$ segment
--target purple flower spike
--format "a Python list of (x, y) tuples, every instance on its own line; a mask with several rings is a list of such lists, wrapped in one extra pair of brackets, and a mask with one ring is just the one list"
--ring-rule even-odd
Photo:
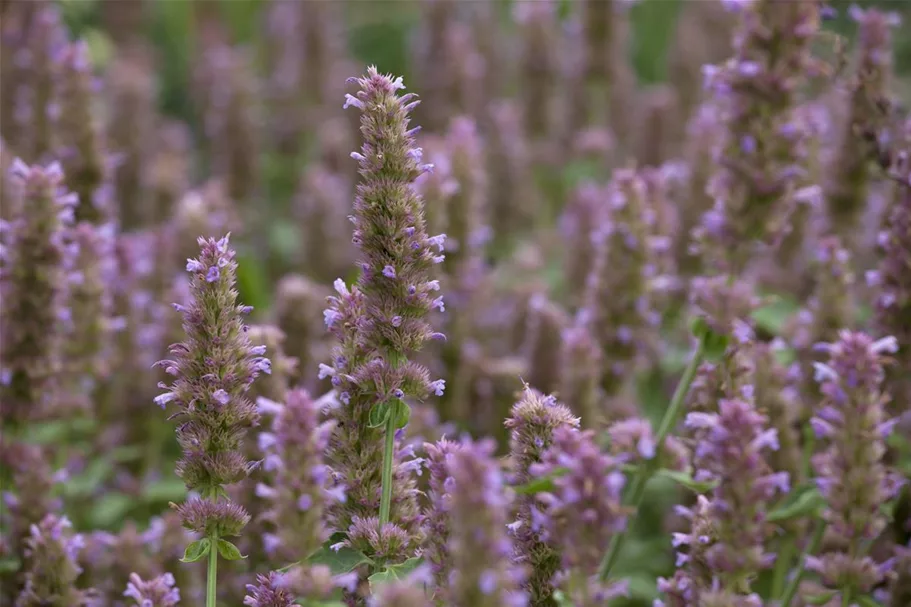
[(123, 595), (134, 600), (137, 607), (176, 607), (180, 601), (180, 591), (175, 585), (175, 577), (169, 573), (163, 574), (149, 581), (143, 581), (139, 575), (131, 573), (126, 590)]

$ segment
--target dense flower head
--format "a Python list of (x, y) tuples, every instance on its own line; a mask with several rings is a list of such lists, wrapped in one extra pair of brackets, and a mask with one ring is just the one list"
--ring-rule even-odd
[(483, 215), (486, 211), (487, 175), (483, 165), (484, 147), (475, 121), (467, 117), (461, 116), (452, 120), (448, 130), (445, 142), (448, 148), (453, 180), (456, 186), (446, 207), (447, 255), (443, 263), (444, 271), (456, 277), (457, 285), (467, 277), (459, 276), (470, 271), (479, 256), (483, 255), (482, 245)]
[[(897, 481), (887, 473), (882, 460), (886, 452), (885, 438), (891, 431), (893, 423), (886, 418), (884, 407), (889, 398), (882, 391), (886, 365), (890, 362), (888, 355), (897, 352), (898, 346), (893, 336), (876, 340), (861, 332), (840, 331), (838, 342), (820, 345), (829, 355), (828, 363), (816, 363), (816, 379), (820, 382), (823, 401), (811, 423), (817, 437), (825, 441), (825, 449), (813, 457), (813, 464), (817, 474), (816, 483), (828, 504), (824, 515), (832, 534), (848, 546), (847, 552), (826, 554), (810, 562), (812, 568), (821, 572), (825, 581), (833, 587), (869, 588), (878, 581), (875, 564), (862, 554), (860, 546), (878, 536), (886, 522), (879, 505), (895, 496)], [(859, 576), (858, 570), (867, 571), (873, 575)]]
[(287, 587), (286, 579), (280, 573), (271, 572), (266, 575), (257, 575), (255, 584), (248, 584), (246, 588), (248, 593), (243, 602), (246, 607), (291, 607), (295, 602), (296, 597)]
[(826, 175), (825, 187), (826, 201), (831, 227), (849, 242), (854, 242), (852, 236), (858, 225), (874, 175), (869, 143), (863, 140), (865, 136), (878, 134), (883, 126), (883, 114), (878, 105), (889, 96), (892, 77), (892, 43), (891, 28), (897, 25), (897, 15), (874, 8), (863, 10), (854, 4), (849, 14), (858, 24), (858, 47), (854, 72), (841, 92), (844, 116), (839, 128)]
[(169, 347), (173, 359), (161, 360), (158, 365), (176, 380), (169, 386), (161, 385), (168, 390), (154, 399), (163, 408), (172, 402), (179, 407), (175, 415), (183, 420), (177, 431), (184, 454), (178, 464), (178, 473), (190, 489), (210, 492), (223, 485), (239, 481), (247, 475), (249, 465), (242, 451), (242, 440), (247, 427), (257, 423), (257, 410), (245, 395), (256, 377), (272, 370), (263, 346), (250, 346), (243, 319), (250, 309), (236, 303), (237, 294), (234, 287), (237, 266), (227, 236), (219, 240), (200, 238), (200, 258), (187, 260), (192, 300), (188, 306), (175, 305), (184, 317), (183, 326), (188, 340)]
[(243, 507), (235, 503), (225, 500), (214, 501), (193, 497), (179, 505), (171, 504), (181, 518), (183, 526), (189, 530), (207, 537), (215, 536), (222, 537), (228, 537), (237, 536), (250, 520), (250, 516)]
[(513, 546), (506, 534), (506, 526), (510, 500), (499, 465), (492, 457), (495, 445), (491, 440), (476, 443), (466, 442), (451, 455), (449, 480), (451, 529), (448, 546), (452, 561), (447, 598), (452, 606), (465, 607), (524, 607), (527, 603), (526, 594), (520, 589), (524, 576), (523, 571), (512, 563)]
[(126, 591), (122, 594), (126, 597), (132, 598), (135, 602), (136, 607), (176, 607), (180, 601), (180, 591), (175, 585), (175, 577), (169, 573), (163, 574), (148, 581), (144, 581), (139, 575), (133, 572), (130, 576)]
[(266, 324), (262, 325), (249, 325), (247, 332), (248, 338), (253, 346), (264, 346), (270, 354), (271, 371), (268, 377), (263, 377), (252, 387), (250, 397), (254, 400), (261, 397), (280, 402), (284, 400), (295, 375), (298, 363), (296, 358), (286, 355), (284, 348), (287, 340), (285, 333), (277, 326)]
[(274, 314), (276, 323), (286, 336), (284, 345), (286, 353), (297, 360), (295, 376), (304, 387), (311, 387), (316, 379), (314, 362), (320, 355), (321, 337), (323, 333), (323, 311), (327, 294), (327, 288), (302, 275), (290, 274), (280, 279), (275, 288)]
[(708, 552), (716, 541), (717, 537), (711, 502), (705, 495), (699, 495), (691, 508), (677, 506), (676, 513), (688, 522), (687, 532), (674, 533), (672, 543), (678, 550), (676, 557), (677, 570), (671, 579), (659, 578), (658, 589), (666, 598), (655, 602), (655, 607), (688, 607), (697, 604), (702, 593), (714, 584), (714, 571), (708, 560)]
[(262, 466), (267, 481), (256, 486), (256, 495), (268, 504), (263, 515), (273, 528), (263, 538), (270, 553), (289, 561), (316, 550), (327, 537), (327, 531), (321, 523), (326, 504), (345, 501), (344, 486), (335, 486), (323, 459), (334, 424), (330, 422), (319, 423), (319, 406), (304, 389), (294, 389), (289, 392), (284, 405), (260, 398), (258, 402), (260, 411), (274, 415), (270, 432), (261, 432), (258, 437), (260, 450), (264, 457)]
[(79, 204), (76, 210), (77, 220), (104, 223), (113, 219), (112, 197), (103, 195), (101, 188), (110, 174), (110, 161), (105, 157), (100, 126), (93, 113), (94, 93), (92, 67), (87, 43), (79, 40), (63, 49), (58, 58), (61, 77), (59, 129), (62, 147), (59, 153), (65, 168), (68, 187), (79, 196)]
[(806, 134), (792, 114), (802, 79), (822, 70), (811, 55), (809, 46), (819, 29), (819, 3), (760, 0), (742, 6), (739, 12), (740, 23), (733, 40), (734, 56), (721, 66), (704, 66), (706, 86), (714, 97), (726, 128), (725, 137), (715, 152), (718, 170), (709, 184), (709, 193), (715, 200), (715, 208), (706, 214), (696, 232), (717, 271), (730, 272), (741, 269), (756, 243), (775, 240), (787, 224), (782, 221), (793, 209), (805, 170), (802, 164)]
[[(440, 283), (432, 278), (433, 266), (443, 261), (444, 235), (426, 235), (422, 201), (412, 185), (417, 177), (433, 167), (422, 163), (422, 150), (414, 145), (415, 129), (409, 129), (409, 113), (418, 103), (414, 94), (397, 95), (405, 84), (370, 67), (363, 78), (350, 79), (361, 87), (357, 94), (347, 94), (345, 106), (361, 110), (361, 131), (364, 141), (360, 151), (351, 154), (359, 162), (361, 181), (357, 188), (352, 219), (354, 226), (353, 241), (360, 254), (360, 277), (351, 289), (340, 279), (335, 282), (336, 292), (325, 315), (326, 324), (339, 341), (332, 358), (332, 365), (321, 365), (320, 377), (329, 377), (342, 404), (334, 413), (339, 427), (330, 444), (330, 464), (349, 490), (348, 500), (332, 511), (336, 528), (348, 529), (356, 518), (365, 519), (377, 512), (381, 491), (382, 431), (370, 427), (369, 415), (374, 405), (407, 398), (421, 400), (432, 394), (443, 395), (444, 380), (431, 381), (426, 368), (408, 358), (430, 339), (441, 335), (432, 331), (426, 319), (433, 308), (443, 309), (443, 299), (437, 293)], [(399, 460), (395, 470), (391, 519), (411, 530), (418, 518), (412, 463)]]
[(453, 453), (462, 448), (462, 443), (450, 440), (444, 437), (435, 443), (425, 443), (426, 464), (429, 474), (429, 486), (428, 497), (432, 506), (424, 516), (425, 540), (423, 553), (430, 565), (432, 574), (439, 588), (445, 587), (451, 567), (451, 561), (448, 549), (448, 542), (450, 534), (450, 515), (452, 496), (450, 492), (452, 485), (450, 468)]
[(48, 409), (59, 402), (55, 399), (60, 380), (62, 339), (69, 317), (69, 309), (65, 307), (68, 294), (67, 275), (75, 253), (65, 240), (65, 229), (71, 224), (76, 197), (62, 190), (64, 176), (59, 164), (29, 166), (17, 159), (10, 167), (10, 180), (14, 189), (11, 218), (3, 231), (3, 246), (0, 250), (0, 286), (3, 298), (0, 357), (0, 391), (4, 405), (4, 422), (16, 424), (28, 418), (54, 413)]
[(779, 448), (776, 430), (767, 428), (768, 418), (756, 410), (752, 404), (741, 400), (721, 400), (717, 413), (690, 413), (686, 419), (686, 426), (694, 431), (697, 444), (694, 454), (697, 480), (718, 483), (711, 495), (710, 511), (714, 521), (716, 542), (706, 553), (706, 562), (720, 581), (722, 587), (730, 591), (747, 593), (753, 576), (769, 565), (771, 556), (764, 550), (769, 531), (765, 518), (768, 506), (776, 496), (789, 491), (789, 475), (784, 472), (772, 472), (765, 459), (766, 452)]
[(67, 518), (49, 514), (44, 517), (39, 524), (32, 525), (24, 553), (28, 563), (25, 587), (15, 602), (16, 607), (39, 607), (45, 605), (80, 605), (84, 596), (75, 586), (77, 579), (82, 571), (77, 562), (79, 554), (84, 546), (83, 536), (72, 533), (72, 525)]
[(532, 526), (538, 529), (543, 539), (554, 542), (561, 552), (561, 571), (559, 577), (571, 580), (572, 585), (597, 574), (599, 564), (612, 536), (626, 528), (628, 513), (621, 503), (622, 493), (626, 483), (619, 460), (601, 451), (595, 441), (594, 431), (579, 431), (566, 425), (554, 431), (553, 443), (543, 456), (541, 463), (532, 465), (531, 470), (535, 476), (555, 476), (553, 489), (538, 495), (532, 514)]
[(363, 518), (355, 517), (349, 529), (347, 538), (342, 544), (366, 554), (373, 555), (378, 561), (393, 563), (402, 562), (411, 556), (417, 547), (415, 534), (395, 523), (386, 523), (381, 526), (377, 516)]
[(608, 202), (598, 225), (591, 234), (594, 258), (587, 280), (584, 305), (581, 311), (586, 324), (596, 335), (604, 354), (604, 372), (602, 384), (608, 396), (616, 394), (635, 370), (649, 342), (650, 330), (659, 319), (650, 308), (648, 281), (656, 272), (650, 241), (654, 228), (655, 214), (643, 177), (634, 170), (619, 170), (614, 173), (613, 181), (608, 191)]

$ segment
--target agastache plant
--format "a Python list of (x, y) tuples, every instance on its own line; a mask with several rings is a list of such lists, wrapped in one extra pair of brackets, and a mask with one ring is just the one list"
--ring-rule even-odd
[(352, 218), (354, 225), (353, 241), (360, 253), (360, 277), (350, 290), (340, 278), (335, 284), (337, 293), (325, 315), (326, 324), (339, 341), (330, 365), (321, 365), (321, 376), (330, 376), (341, 405), (333, 412), (338, 427), (330, 444), (329, 461), (340, 482), (348, 488), (348, 499), (331, 511), (336, 529), (358, 531), (374, 516), (382, 536), (391, 522), (409, 537), (417, 531), (418, 515), (412, 463), (395, 461), (397, 430), (407, 423), (409, 411), (404, 398), (425, 399), (429, 394), (443, 395), (444, 380), (431, 381), (426, 368), (408, 358), (430, 339), (439, 337), (425, 320), (433, 308), (443, 309), (443, 298), (437, 295), (440, 283), (432, 278), (433, 265), (442, 262), (443, 235), (430, 237), (426, 234), (421, 199), (412, 187), (416, 178), (433, 167), (421, 163), (422, 150), (414, 146), (415, 128), (409, 128), (409, 114), (418, 103), (414, 94), (397, 95), (404, 86), (401, 79), (381, 74), (372, 66), (363, 77), (350, 80), (361, 87), (355, 95), (346, 95), (345, 107), (360, 109), (363, 146), (351, 155), (359, 163), (362, 180), (357, 189)]
[(243, 442), (247, 429), (258, 422), (258, 411), (246, 395), (256, 377), (271, 371), (270, 360), (263, 357), (265, 346), (251, 346), (245, 328), (243, 317), (251, 311), (250, 307), (237, 304), (235, 255), (226, 236), (219, 240), (199, 238), (200, 256), (187, 261), (192, 299), (188, 306), (174, 305), (182, 315), (187, 341), (170, 346), (170, 354), (175, 358), (159, 361), (158, 366), (175, 378), (171, 386), (160, 384), (167, 391), (155, 398), (155, 403), (164, 408), (170, 404), (179, 408), (173, 416), (181, 420), (176, 433), (184, 454), (177, 464), (177, 472), (190, 490), (199, 492), (199, 497), (192, 497), (176, 508), (186, 528), (203, 536), (187, 548), (185, 560), (192, 562), (209, 555), (207, 607), (216, 605), (217, 558), (219, 554), (229, 560), (240, 558), (239, 550), (224, 538), (238, 535), (250, 518), (244, 509), (227, 498), (224, 486), (245, 479), (253, 465), (244, 457)]
[(169, 573), (163, 574), (148, 581), (144, 581), (139, 575), (132, 573), (124, 595), (134, 600), (136, 607), (176, 607), (180, 601), (180, 591), (175, 585), (175, 577)]
[(877, 537), (887, 523), (879, 506), (893, 497), (898, 487), (897, 479), (887, 472), (883, 462), (886, 451), (885, 438), (891, 433), (894, 421), (887, 418), (885, 406), (890, 397), (882, 391), (888, 357), (899, 349), (894, 336), (875, 340), (866, 334), (842, 330), (837, 342), (819, 345), (829, 356), (827, 363), (815, 363), (816, 379), (820, 382), (823, 401), (811, 421), (814, 432), (827, 446), (813, 458), (817, 486), (826, 499), (827, 507), (823, 515), (831, 535), (838, 539), (844, 548), (806, 559), (808, 569), (818, 572), (827, 587), (836, 591), (843, 605), (849, 605), (859, 596), (869, 594), (884, 572), (867, 553), (869, 543)]

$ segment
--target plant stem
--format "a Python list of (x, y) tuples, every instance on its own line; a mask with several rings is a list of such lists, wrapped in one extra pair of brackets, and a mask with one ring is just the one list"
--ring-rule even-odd
[[(705, 354), (705, 338), (700, 338), (696, 348), (675, 391), (670, 404), (664, 415), (656, 435), (656, 450), (660, 450), (666, 437), (677, 424), (682, 411), (685, 399)], [(654, 466), (640, 466), (633, 480), (629, 490), (627, 503), (632, 505), (634, 509), (638, 510), (644, 497), (646, 485), (655, 472)], [(614, 535), (599, 568), (599, 576), (601, 580), (606, 580), (619, 555), (625, 541), (628, 529)]]
[(809, 545), (798, 563), (798, 567), (785, 592), (780, 603), (780, 607), (788, 607), (796, 594), (805, 570), (805, 557), (815, 554), (822, 542), (826, 527), (826, 523), (820, 520)]
[(206, 607), (216, 607), (217, 603), (217, 567), (218, 549), (217, 544), (218, 540), (218, 536), (214, 534), (210, 537), (210, 545), (207, 579)]
[(783, 592), (786, 576), (791, 564), (794, 552), (796, 547), (793, 537), (787, 537), (780, 548), (774, 571), (772, 585), (772, 596), (780, 596)]
[(389, 522), (390, 518), (393, 477), (392, 479), (394, 452), (394, 443), (396, 418), (395, 411), (391, 410), (386, 421), (384, 432), (385, 436), (382, 476), (382, 484), (380, 510), (379, 517), (380, 527)]

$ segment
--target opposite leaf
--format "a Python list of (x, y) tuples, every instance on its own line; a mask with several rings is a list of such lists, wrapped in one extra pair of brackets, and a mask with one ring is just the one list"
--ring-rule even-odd
[(189, 563), (198, 561), (207, 555), (211, 548), (211, 542), (209, 538), (203, 538), (190, 543), (186, 548), (184, 556), (181, 560), (182, 562)]
[(371, 592), (375, 592), (377, 585), (388, 582), (396, 581), (404, 579), (419, 566), (423, 563), (423, 559), (418, 557), (412, 557), (401, 563), (388, 566), (383, 570), (372, 575), (368, 578), (371, 589)]
[(219, 554), (225, 559), (230, 561), (244, 559), (247, 557), (241, 554), (238, 548), (234, 544), (223, 539), (218, 539), (217, 546)]
[(347, 573), (362, 565), (369, 564), (373, 564), (373, 560), (360, 552), (351, 548), (345, 547), (341, 547), (335, 551), (328, 542), (306, 559), (306, 562), (310, 564), (318, 564), (327, 566), (333, 575), (338, 575)]

